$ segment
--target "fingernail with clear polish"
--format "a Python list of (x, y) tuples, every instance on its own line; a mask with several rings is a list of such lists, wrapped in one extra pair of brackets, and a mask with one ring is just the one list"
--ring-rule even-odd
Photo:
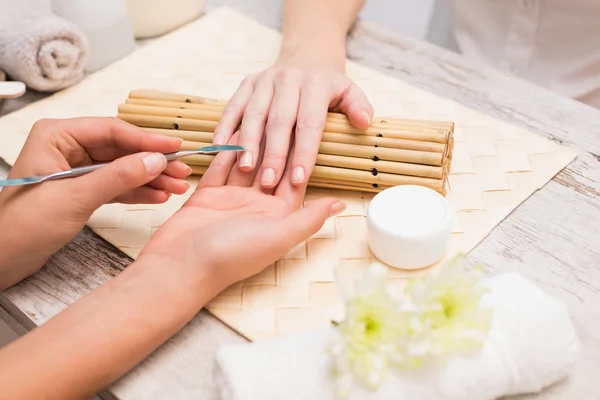
[(245, 151), (242, 156), (240, 162), (240, 166), (245, 167), (251, 167), (252, 165), (252, 155), (250, 151)]
[(330, 212), (330, 216), (334, 216), (339, 214), (345, 210), (346, 208), (346, 204), (342, 201), (338, 201), (331, 206)]
[(271, 168), (266, 168), (263, 172), (262, 181), (261, 179), (261, 184), (266, 185), (272, 185), (275, 179), (275, 174), (273, 169)]
[(366, 111), (361, 112), (366, 119), (369, 125), (370, 125), (371, 121), (371, 119), (369, 115)]
[(166, 158), (163, 154), (159, 153), (154, 153), (147, 155), (143, 158), (143, 162), (145, 166), (146, 170), (149, 175), (155, 175), (161, 172), (166, 166), (167, 162)]
[(305, 176), (303, 167), (299, 166), (296, 166), (293, 171), (292, 178), (292, 182), (295, 183), (303, 183), (304, 179)]

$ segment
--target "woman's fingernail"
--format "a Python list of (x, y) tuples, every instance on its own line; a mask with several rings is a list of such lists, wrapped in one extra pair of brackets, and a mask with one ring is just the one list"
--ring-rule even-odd
[(305, 176), (303, 167), (299, 166), (296, 166), (293, 171), (292, 178), (292, 182), (295, 183), (303, 183), (304, 179)]
[(186, 188), (186, 191), (188, 188), (189, 190), (191, 186), (189, 182), (185, 180), (182, 180), (182, 181)]
[(182, 139), (184, 138), (177, 137), (175, 138), (177, 139), (181, 142), (185, 141)]
[(263, 172), (262, 181), (261, 179), (261, 184), (266, 185), (272, 185), (275, 179), (275, 173), (273, 169), (271, 168), (266, 168)]
[(213, 145), (224, 145), (223, 140), (222, 138), (218, 136), (214, 136), (213, 139)]
[(251, 167), (252, 165), (252, 155), (250, 151), (245, 151), (242, 156), (240, 162), (240, 166), (245, 167)]
[(367, 122), (370, 126), (371, 120), (370, 115), (365, 111), (362, 111), (363, 116), (364, 116), (367, 121)]
[(187, 176), (191, 175), (192, 171), (192, 168), (188, 165), (180, 161), (178, 162), (181, 162), (184, 166), (184, 167), (187, 171)]
[(339, 214), (345, 210), (346, 206), (346, 204), (342, 201), (338, 201), (331, 206), (330, 212), (330, 216), (332, 217)]
[(153, 153), (144, 157), (143, 160), (146, 170), (149, 175), (156, 175), (163, 171), (167, 164), (166, 158), (163, 154), (159, 153)]

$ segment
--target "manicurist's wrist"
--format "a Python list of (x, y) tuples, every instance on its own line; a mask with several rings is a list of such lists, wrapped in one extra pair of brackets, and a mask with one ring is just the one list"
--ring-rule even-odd
[(337, 72), (345, 72), (345, 66), (346, 57), (345, 48), (345, 41), (342, 39), (331, 38), (327, 40), (313, 40), (295, 41), (291, 39), (283, 42), (278, 56), (277, 63), (284, 64), (302, 66)]

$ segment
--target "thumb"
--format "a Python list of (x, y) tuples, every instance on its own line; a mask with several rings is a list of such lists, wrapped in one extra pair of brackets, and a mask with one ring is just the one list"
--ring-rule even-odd
[(369, 127), (374, 114), (373, 108), (371, 104), (368, 100), (365, 94), (356, 84), (352, 83), (348, 89), (344, 94), (342, 100), (336, 108), (337, 111), (347, 115), (351, 123), (355, 128), (363, 130)]
[(290, 250), (299, 243), (306, 240), (319, 231), (327, 219), (336, 215), (345, 210), (346, 206), (344, 202), (334, 198), (323, 198), (306, 203), (306, 205), (284, 218), (279, 222), (279, 226), (272, 232), (286, 232), (284, 246)]
[(83, 207), (91, 211), (93, 211), (120, 195), (128, 191), (144, 185), (157, 178), (167, 166), (167, 161), (165, 156), (160, 153), (146, 153), (134, 154), (119, 158), (104, 167), (83, 176), (72, 180), (75, 187), (72, 189), (78, 193), (78, 198), (81, 202)]

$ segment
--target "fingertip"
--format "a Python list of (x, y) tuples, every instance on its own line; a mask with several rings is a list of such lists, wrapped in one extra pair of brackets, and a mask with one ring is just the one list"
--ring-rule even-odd
[[(239, 167), (241, 171), (246, 172), (251, 172), (254, 168), (254, 160), (253, 153), (251, 150), (247, 150), (242, 153), (242, 154), (239, 161)], [(249, 147), (245, 146), (243, 147), (247, 148)]]
[(305, 169), (302, 165), (298, 165), (293, 168), (291, 176), (291, 181), (294, 186), (300, 186), (304, 184), (306, 178)]
[(350, 109), (348, 115), (349, 120), (354, 127), (358, 129), (365, 130), (369, 128), (371, 124), (372, 117), (371, 113), (363, 109)]
[(335, 200), (331, 205), (329, 211), (329, 217), (333, 217), (340, 214), (341, 213), (346, 209), (347, 205), (344, 201), (337, 199), (332, 199)]

